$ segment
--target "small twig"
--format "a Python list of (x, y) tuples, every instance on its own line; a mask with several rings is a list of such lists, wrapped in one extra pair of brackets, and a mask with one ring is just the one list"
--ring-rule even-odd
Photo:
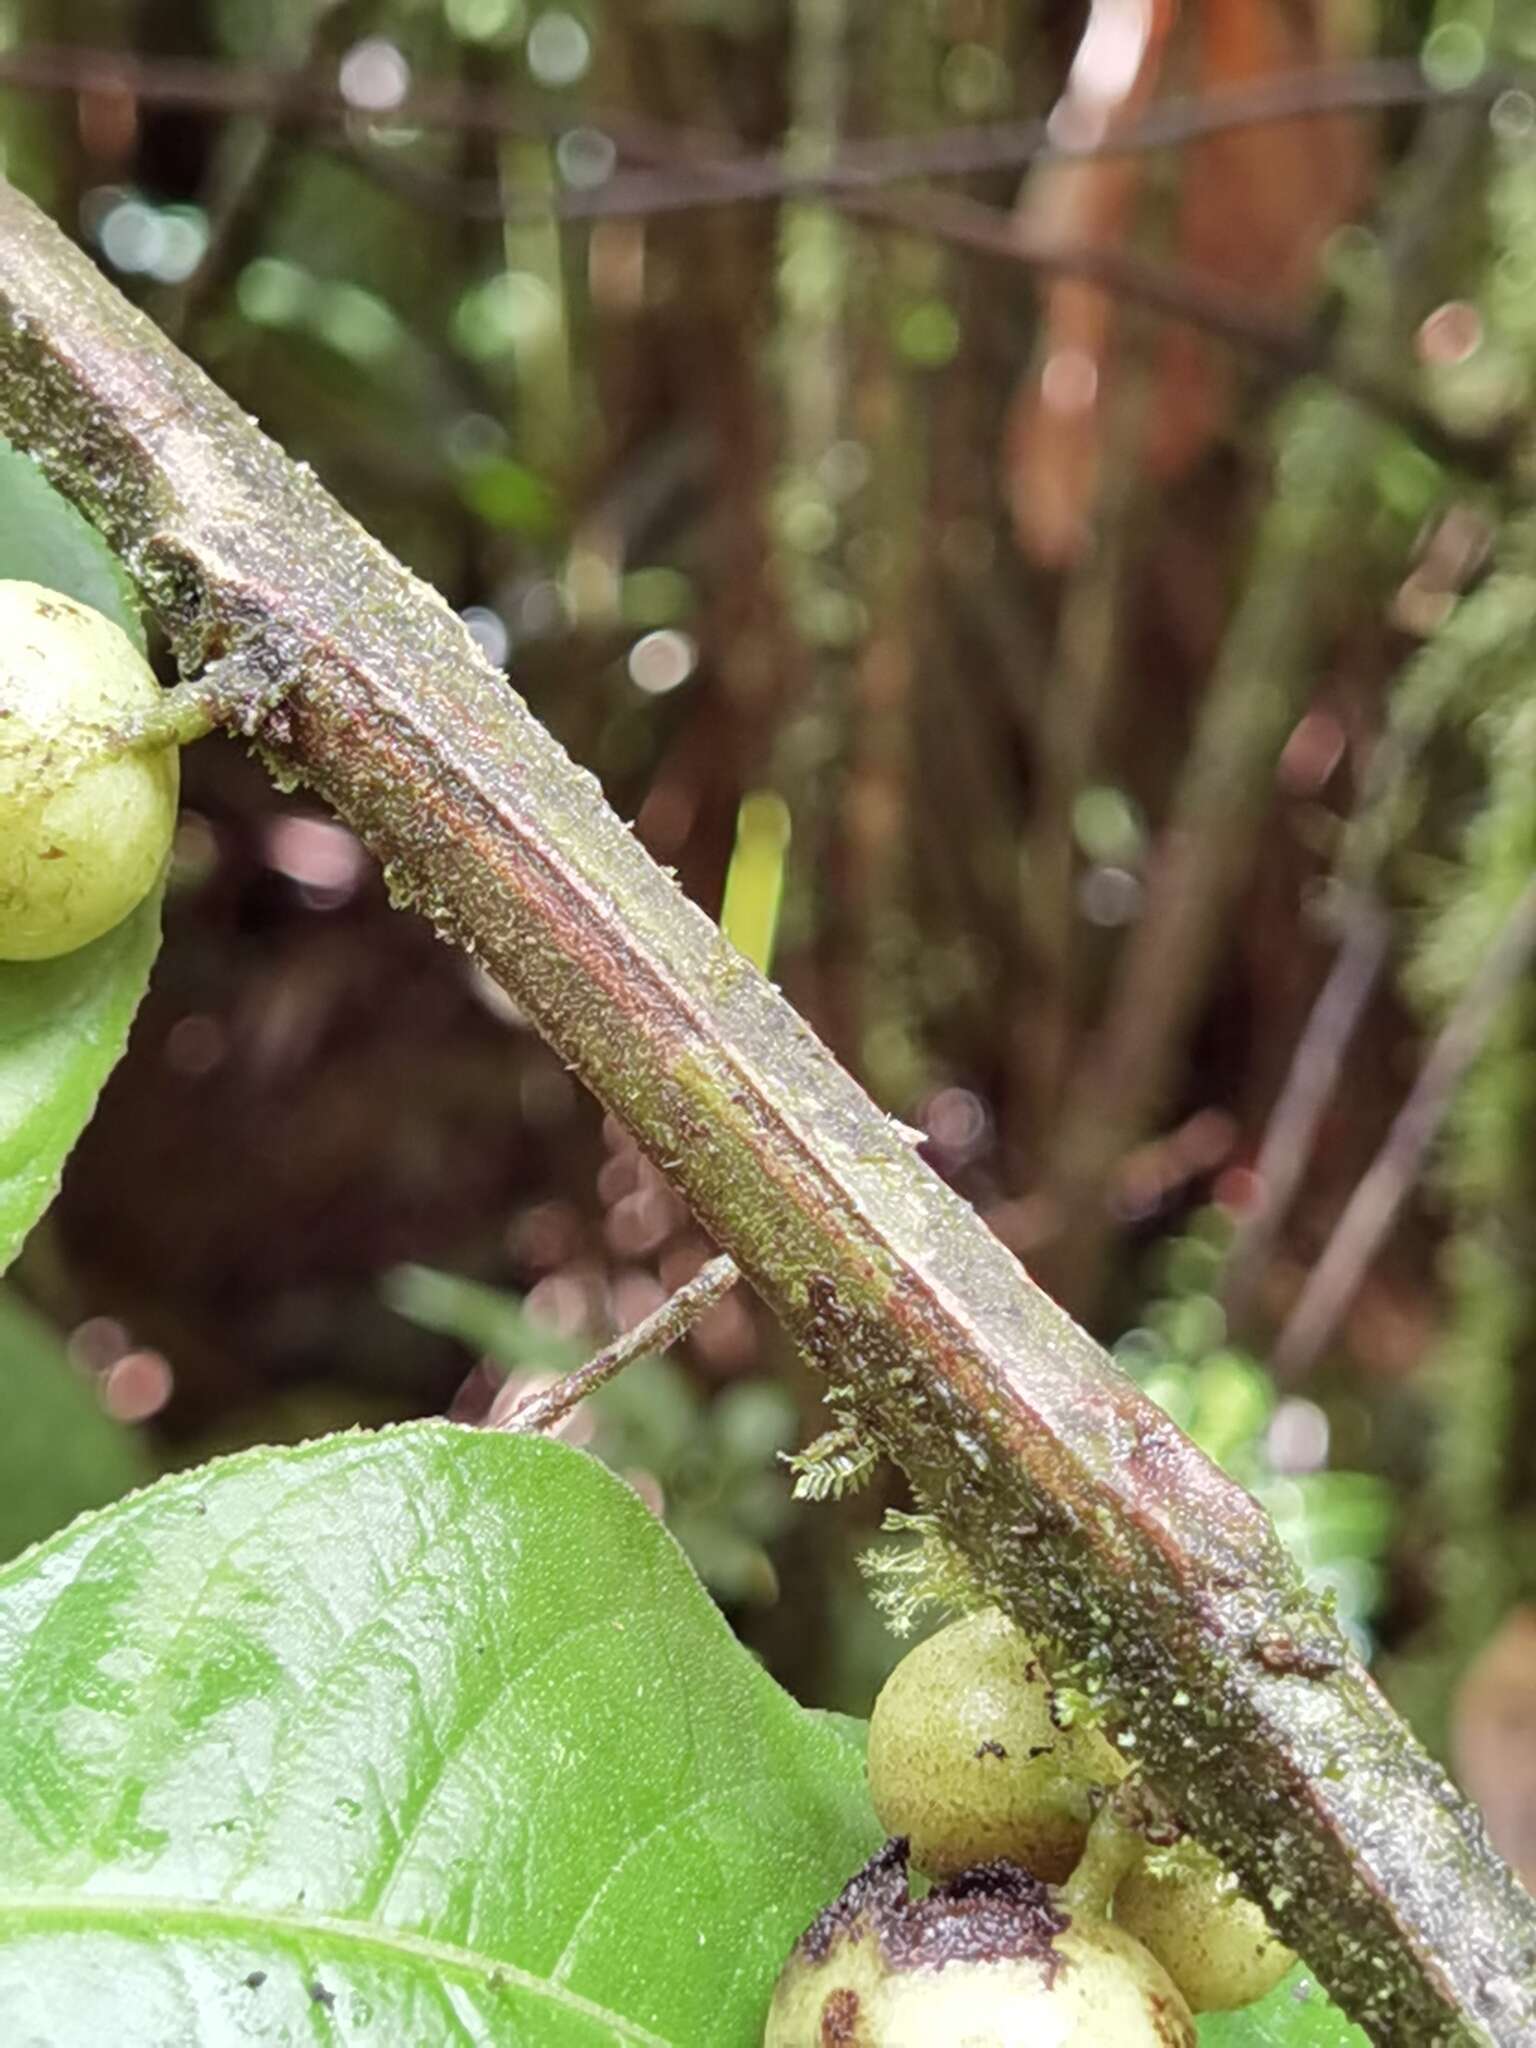
[(231, 120), (217, 138), (200, 202), (207, 227), (202, 254), (187, 276), (158, 290), (148, 302), (153, 318), (174, 340), (180, 337), (216, 288), (237, 266), (247, 237), (279, 175), (283, 161), (278, 145), (286, 127), (277, 110), (305, 96), (316, 81), (322, 35), (328, 18), (343, 4), (343, 0), (316, 0), (303, 33), (301, 52), (274, 77), (282, 83), (273, 94), (273, 107)]
[(1281, 1092), (1271, 1113), (1254, 1167), (1259, 1193), (1256, 1209), (1238, 1230), (1227, 1259), (1220, 1292), (1230, 1318), (1242, 1315), (1293, 1201), (1314, 1147), (1324, 1112), (1335, 1091), (1343, 1063), (1387, 958), (1391, 920), (1374, 894), (1360, 893), (1349, 904), (1342, 943), (1299, 1039)]
[[(834, 182), (823, 196), (840, 211), (879, 226), (956, 247), (1046, 276), (1080, 279), (1165, 318), (1188, 324), (1267, 361), (1289, 379), (1316, 374), (1398, 426), (1438, 459), (1481, 476), (1500, 474), (1510, 449), (1508, 433), (1470, 434), (1455, 432), (1415, 397), (1411, 390), (1345, 362), (1322, 330), (1274, 314), (1251, 298), (1191, 272), (1109, 245), (1025, 236), (1013, 214), (956, 193), (884, 191), (878, 178), (846, 188)], [(501, 186), (482, 192), (389, 158), (379, 151), (355, 142), (346, 152), (346, 161), (404, 201), (438, 210), (516, 219), (527, 209), (509, 208)], [(693, 162), (688, 171), (697, 204), (721, 204), (746, 196), (732, 182), (739, 160), (721, 157)], [(595, 208), (574, 209), (561, 202), (553, 208), (560, 218), (593, 217)]]
[(1292, 1382), (1306, 1374), (1328, 1343), (1410, 1192), (1429, 1148), (1455, 1098), (1461, 1080), (1482, 1047), (1504, 1002), (1536, 951), (1536, 881), (1527, 883), (1497, 938), (1452, 1011), (1378, 1153), (1352, 1195), (1324, 1253), (1313, 1270), (1274, 1348), (1272, 1364), (1277, 1377)]
[[(729, 135), (685, 129), (606, 107), (536, 116), (509, 106), (504, 94), (425, 84), (385, 115), (368, 116), (315, 77), (184, 60), (147, 60), (112, 51), (44, 48), (0, 53), (0, 80), (42, 90), (121, 91), (150, 103), (215, 114), (254, 115), (272, 124), (258, 154), (264, 162), (276, 129), (330, 121), (346, 136), (348, 156), (361, 170), (414, 203), (500, 220), (637, 218), (752, 201), (822, 198), (852, 213), (1055, 275), (1077, 277), (1268, 358), (1289, 376), (1317, 373), (1402, 427), (1437, 457), (1483, 475), (1499, 473), (1508, 451), (1505, 436), (1458, 436), (1411, 395), (1339, 362), (1323, 338), (1192, 274), (1176, 272), (1115, 248), (1026, 242), (1009, 216), (958, 195), (890, 193), (890, 185), (1054, 162), (1084, 162), (1179, 146), (1247, 126), (1409, 105), (1440, 109), (1484, 105), (1520, 85), (1526, 73), (1492, 70), (1454, 92), (1439, 89), (1412, 60), (1312, 69), (1228, 91), (1169, 100), (1096, 142), (1077, 142), (1053, 132), (1050, 118), (851, 143), (832, 161), (809, 169), (780, 152), (751, 156)], [(391, 126), (552, 137), (581, 124), (601, 129), (641, 171), (615, 176), (593, 190), (509, 195), (499, 179), (484, 191), (384, 156), (366, 141), (369, 119)], [(199, 266), (198, 287), (204, 283), (211, 255)]]
[(511, 1381), (501, 1388), (485, 1418), (484, 1427), (526, 1434), (545, 1433), (559, 1426), (582, 1401), (640, 1357), (663, 1352), (682, 1338), (692, 1325), (736, 1284), (740, 1276), (734, 1261), (724, 1254), (711, 1261), (656, 1310), (553, 1385), (518, 1399)]
[(1472, 436), (1452, 430), (1402, 384), (1349, 360), (1322, 330), (1278, 317), (1249, 298), (1193, 272), (1149, 260), (1125, 249), (1082, 242), (1067, 244), (1024, 235), (1013, 216), (959, 194), (924, 192), (905, 194), (874, 193), (841, 197), (838, 205), (852, 213), (1046, 274), (1077, 278), (1167, 318), (1191, 325), (1267, 359), (1290, 380), (1315, 374), (1380, 417), (1393, 422), (1439, 460), (1481, 475), (1499, 474), (1510, 452), (1508, 432)]
[(1181, 146), (1238, 128), (1409, 106), (1482, 105), (1530, 83), (1530, 73), (1512, 68), (1488, 69), (1464, 86), (1449, 91), (1435, 84), (1412, 58), (1310, 68), (1223, 91), (1168, 99), (1101, 140), (1076, 142), (1054, 130), (1049, 117), (954, 129), (923, 136), (886, 136), (847, 145), (832, 162), (810, 169), (777, 152), (735, 158), (728, 185), (703, 186), (687, 173), (689, 151), (732, 152), (731, 138), (672, 127), (608, 107), (520, 109), (502, 89), (472, 90), (424, 82), (396, 107), (371, 115), (316, 78), (297, 83), (283, 70), (185, 59), (149, 59), (102, 48), (32, 47), (0, 53), (0, 81), (43, 91), (123, 91), (147, 103), (195, 112), (253, 114), (284, 121), (382, 122), (394, 127), (553, 137), (579, 125), (602, 128), (624, 155), (652, 166), (637, 176), (615, 178), (591, 192), (566, 192), (556, 203), (567, 216), (642, 215), (750, 199), (819, 198), (921, 178), (969, 176), (1046, 160), (1075, 162)]

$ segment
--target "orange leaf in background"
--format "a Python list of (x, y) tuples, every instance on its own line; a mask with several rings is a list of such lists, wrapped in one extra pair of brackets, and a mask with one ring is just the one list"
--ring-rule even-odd
[[(1099, 288), (1069, 279), (1048, 289), (1037, 365), (1018, 385), (1005, 433), (1005, 469), (1015, 529), (1022, 551), (1048, 567), (1064, 567), (1078, 559), (1086, 547), (1097, 490), (1102, 447), (1101, 395), (1113, 334), (1114, 304)], [(1142, 109), (1156, 85), (1165, 40), (1179, 0), (1095, 0), (1063, 96), (1050, 117), (1053, 135), (1081, 144), (1095, 144)], [(1022, 240), (1113, 246), (1125, 239), (1145, 168), (1135, 156), (1043, 168), (1024, 182), (1016, 214)]]
[[(1189, 145), (1182, 155), (1177, 259), (1191, 274), (1245, 293), (1268, 311), (1304, 302), (1313, 288), (1319, 249), (1332, 230), (1355, 211), (1365, 190), (1371, 152), (1369, 127), (1359, 116), (1338, 115), (1236, 128)], [(1064, 94), (1052, 115), (1052, 132), (1089, 142), (1131, 122), (1151, 98), (1172, 47), (1196, 65), (1202, 89), (1216, 93), (1356, 55), (1361, 11), (1356, 0), (1200, 0), (1184, 9), (1177, 45), (1170, 45), (1179, 0), (1095, 0)], [(1116, 303), (1099, 288), (1068, 280), (1047, 289), (1037, 360), (1015, 393), (1005, 437), (1005, 481), (1019, 545), (1035, 561), (1061, 569), (1080, 559), (1090, 538), (1103, 454), (1103, 396), (1117, 325)], [(1225, 351), (1192, 326), (1174, 325), (1161, 344), (1147, 455), (1159, 475), (1187, 469), (1222, 427), (1231, 403), (1232, 365)], [(1131, 234), (1145, 160), (1135, 158), (1042, 167), (1024, 182), (1016, 217), (1025, 238), (1115, 247)]]
[(1514, 1608), (1468, 1670), (1455, 1698), (1452, 1737), (1454, 1768), (1463, 1788), (1481, 1806), (1493, 1844), (1530, 1889), (1536, 1887), (1536, 1610), (1527, 1605)]
[[(1357, 210), (1367, 188), (1371, 143), (1370, 125), (1358, 116), (1341, 115), (1236, 128), (1200, 141), (1186, 151), (1179, 228), (1179, 259), (1189, 271), (1242, 291), (1268, 310), (1304, 305), (1315, 288), (1317, 259), (1328, 236)], [(1206, 91), (1229, 90), (1273, 76), (1336, 63), (1358, 55), (1359, 6), (1332, 0), (1204, 0), (1197, 17), (1201, 82)], [(1234, 365), (1226, 350), (1192, 327), (1172, 327), (1163, 342), (1148, 459), (1161, 475), (1177, 474), (1197, 458), (1228, 416)]]

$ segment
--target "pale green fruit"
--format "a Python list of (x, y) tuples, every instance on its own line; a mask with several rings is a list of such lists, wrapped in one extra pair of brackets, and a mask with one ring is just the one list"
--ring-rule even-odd
[(1113, 1907), (1114, 1922), (1128, 1931), (1159, 1960), (1194, 2012), (1234, 2009), (1263, 1998), (1282, 1980), (1296, 1959), (1274, 1936), (1259, 1908), (1240, 1893), (1234, 1880), (1217, 1859), (1194, 1843), (1182, 1841), (1170, 1856), (1133, 1871), (1116, 1890)]
[(922, 1643), (898, 1664), (876, 1702), (870, 1725), (868, 1765), (871, 1796), (881, 1824), (891, 1835), (908, 1838), (915, 1868), (941, 1878), (989, 1859), (1006, 1858), (1050, 1883), (1065, 1880), (1081, 1855), (1091, 1815), (1091, 1793), (1126, 1776), (1125, 1761), (1097, 1728), (1082, 1724), (1058, 1729), (1053, 1720), (1051, 1690), (1030, 1642), (1001, 1611), (987, 1610), (953, 1624)]
[(1137, 1942), (1102, 1920), (1071, 1920), (1042, 1885), (1014, 1866), (995, 1863), (965, 1874), (917, 1901), (909, 1900), (900, 1843), (876, 1857), (798, 1943), (774, 1990), (763, 2048), (1034, 2048), (1193, 2048), (1195, 2033), (1189, 2010), (1162, 1968)]
[(0, 959), (32, 961), (73, 951), (117, 925), (148, 893), (163, 869), (175, 828), (179, 774), (177, 747), (85, 761), (102, 734), (156, 703), (162, 694), (149, 667), (115, 623), (68, 598), (30, 582), (0, 581)]

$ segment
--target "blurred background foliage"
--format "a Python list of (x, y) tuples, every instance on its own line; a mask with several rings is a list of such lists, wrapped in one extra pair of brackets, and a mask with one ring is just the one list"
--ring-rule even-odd
[[(1529, 970), (1536, 833), (1532, 376), (1536, 366), (1536, 0), (364, 0), (0, 0), (0, 141), (6, 171), (385, 543), (436, 584), (682, 886), (727, 926), (1032, 1270), (1274, 1514), (1434, 1745), (1451, 1749), (1517, 1859), (1520, 1802), (1536, 1813), (1533, 1503), (1536, 1499), (1536, 1013)], [(675, 1196), (472, 966), (400, 916), (351, 836), (218, 740), (190, 755), (163, 954), (132, 1044), (2, 1311), (0, 1359), (21, 1429), (0, 1453), (10, 1547), (152, 1470), (232, 1445), (429, 1412), (481, 1417), (503, 1375), (549, 1376), (656, 1306), (709, 1252)], [(574, 1425), (668, 1517), (744, 1636), (806, 1701), (861, 1711), (895, 1653), (854, 1568), (898, 1486), (797, 1503), (777, 1454), (820, 1428), (814, 1389), (742, 1292), (712, 1310), (680, 1353), (621, 1378)]]

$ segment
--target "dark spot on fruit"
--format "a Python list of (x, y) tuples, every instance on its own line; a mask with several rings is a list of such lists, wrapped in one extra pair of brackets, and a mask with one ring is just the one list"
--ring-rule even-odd
[(830, 1993), (822, 2008), (819, 2031), (821, 2048), (847, 2048), (855, 2041), (860, 2005), (858, 1994), (849, 1987), (842, 1987)]
[[(977, 1760), (985, 1756), (991, 1756), (999, 1760), (1006, 1760), (1008, 1753), (1006, 1747), (995, 1739), (982, 1742), (973, 1754)], [(1037, 1750), (1030, 1754), (1039, 1754)]]
[(856, 1922), (868, 1914), (878, 1924), (881, 1918), (901, 1912), (908, 1900), (907, 1871), (908, 1845), (906, 1838), (894, 1838), (848, 1881), (841, 1893), (818, 1915), (796, 1945), (798, 1953), (811, 1965), (824, 1961), (838, 1939), (853, 1932)]
[(308, 1993), (313, 2003), (322, 2006), (328, 2011), (335, 2006), (335, 1994), (326, 1987), (318, 1979), (308, 1986)]
[(893, 1968), (937, 1969), (952, 1961), (985, 1963), (1026, 1958), (1044, 1966), (1047, 1984), (1052, 1982), (1060, 1960), (1054, 1948), (1054, 1938), (1068, 1927), (1071, 1917), (1055, 1908), (1048, 1887), (1020, 1866), (1001, 1859), (972, 1867), (933, 1889), (922, 1899), (908, 1902), (896, 1925), (875, 1924), (881, 1946)]
[(1057, 1909), (1046, 1886), (1022, 1867), (1000, 1860), (975, 1866), (913, 1901), (908, 1893), (908, 1841), (895, 1837), (864, 1866), (802, 1936), (795, 1952), (809, 1965), (824, 1962), (838, 1941), (859, 1939), (872, 1932), (889, 1967), (894, 1970), (938, 1969), (949, 1963), (1029, 1959), (1044, 1966), (1050, 1982), (1059, 1963), (1053, 1940), (1070, 1925), (1070, 1917)]
[(1170, 2001), (1163, 1995), (1149, 1991), (1148, 2002), (1159, 2041), (1167, 2048), (1193, 2048), (1195, 2037), (1180, 2014), (1172, 2010)]
[(265, 1983), (267, 1974), (265, 1971), (257, 1969), (250, 1972), (243, 1980), (245, 1987), (253, 1991), (258, 1989)]

